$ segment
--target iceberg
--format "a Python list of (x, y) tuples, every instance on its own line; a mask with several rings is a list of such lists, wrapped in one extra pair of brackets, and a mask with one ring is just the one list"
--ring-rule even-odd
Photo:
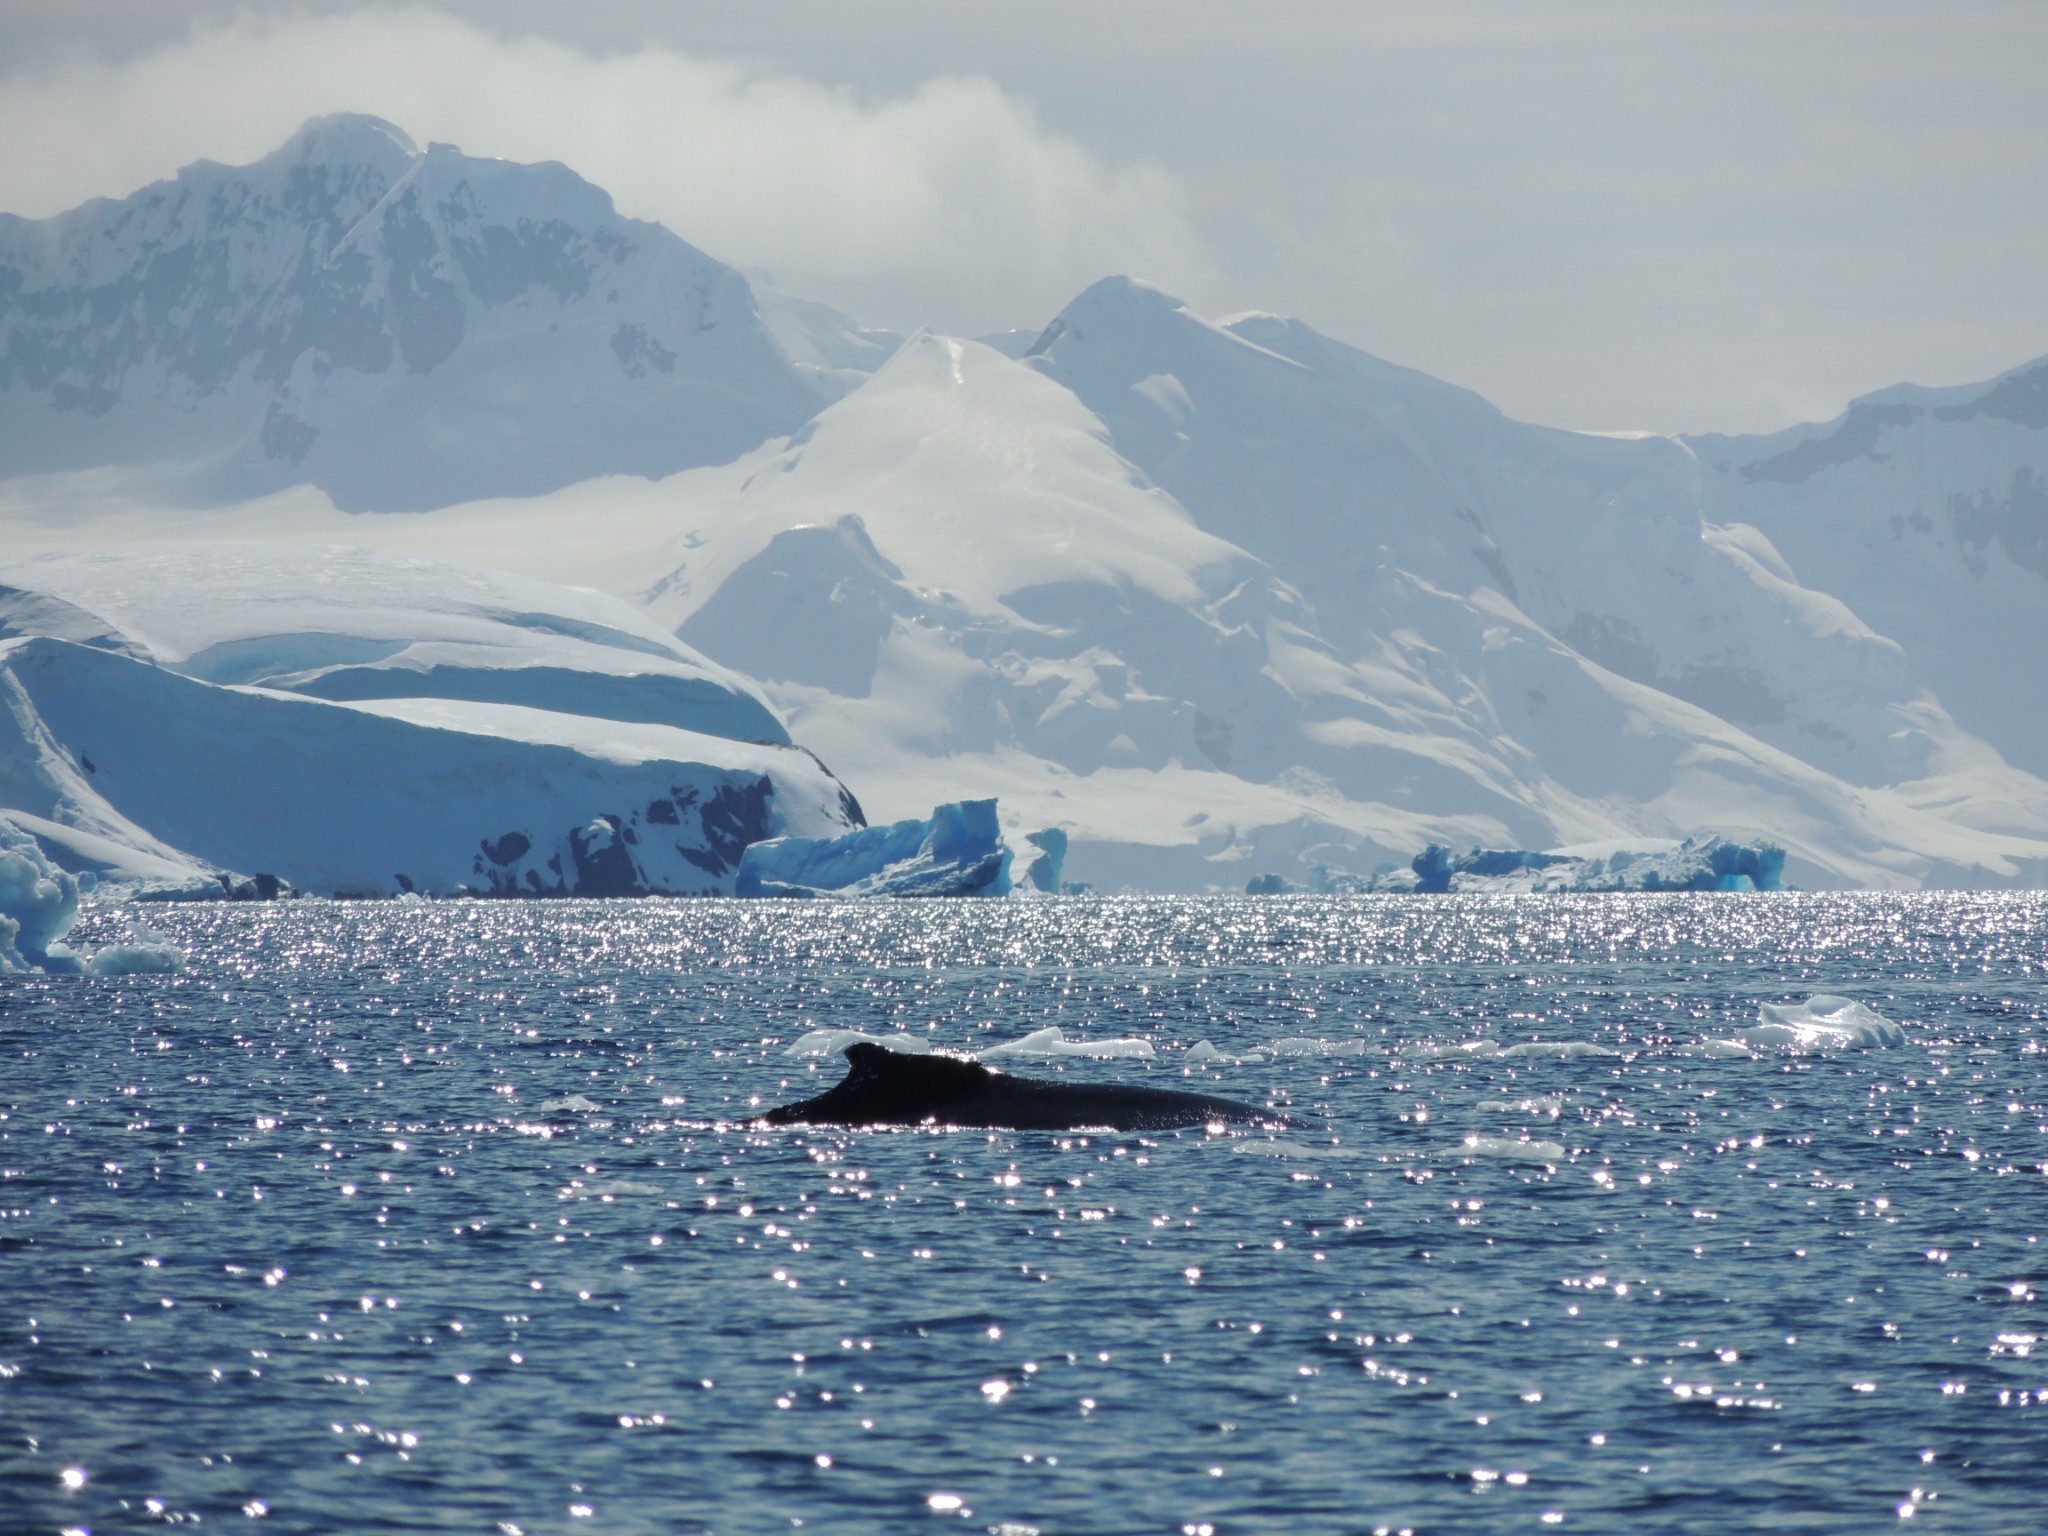
[(80, 895), (76, 878), (51, 864), (32, 837), (5, 817), (0, 817), (0, 976), (38, 970), (76, 971), (78, 963), (61, 942), (76, 917)]
[[(1785, 849), (1771, 842), (1743, 843), (1712, 835), (1697, 835), (1684, 840), (1652, 839), (1591, 844), (1546, 851), (1476, 848), (1460, 856), (1441, 844), (1429, 844), (1405, 870), (1384, 869), (1366, 877), (1316, 865), (1307, 889), (1321, 894), (1491, 892), (1747, 892), (1784, 890)], [(1302, 889), (1274, 874), (1261, 874), (1247, 882), (1247, 895), (1281, 895)]]
[(104, 946), (93, 953), (85, 967), (87, 974), (103, 978), (120, 976), (179, 972), (184, 969), (186, 960), (184, 951), (144, 925), (131, 921), (129, 935), (126, 941)]
[(898, 897), (1003, 896), (1011, 892), (1011, 849), (1005, 844), (998, 823), (995, 799), (952, 802), (937, 806), (929, 819), (912, 819), (878, 827), (866, 827), (831, 838), (787, 836), (756, 841), (742, 852), (734, 893), (743, 897), (894, 896)]
[(185, 953), (153, 932), (131, 922), (128, 941), (103, 947), (88, 959), (75, 954), (64, 941), (77, 917), (81, 890), (78, 878), (49, 861), (32, 833), (0, 814), (0, 976), (36, 971), (106, 977), (183, 970)]
[(1021, 870), (1016, 879), (1017, 888), (1048, 894), (1061, 894), (1063, 890), (1062, 874), (1068, 845), (1067, 833), (1058, 827), (1025, 833), (1023, 840), (1026, 849), (1013, 850), (1014, 861), (1021, 861)]
[(1011, 1041), (977, 1052), (977, 1059), (984, 1061), (1024, 1058), (1044, 1060), (1072, 1057), (1099, 1059), (1126, 1058), (1153, 1059), (1157, 1052), (1149, 1042), (1137, 1037), (1128, 1037), (1094, 1040), (1069, 1040), (1058, 1026), (1048, 1026)]
[(1903, 1046), (1906, 1037), (1900, 1026), (1863, 1004), (1834, 994), (1817, 994), (1800, 1003), (1759, 1005), (1759, 1023), (1726, 1039), (1713, 1039), (1702, 1043), (1703, 1053), (1712, 1056), (1751, 1054), (1768, 1047), (1803, 1052)]

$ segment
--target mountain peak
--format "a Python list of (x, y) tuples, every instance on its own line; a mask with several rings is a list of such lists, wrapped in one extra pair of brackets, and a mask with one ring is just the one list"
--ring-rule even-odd
[(1302, 366), (1195, 313), (1180, 299), (1150, 282), (1115, 274), (1092, 283), (1062, 310), (1024, 355), (1044, 367), (1072, 366), (1085, 356), (1105, 352), (1125, 359), (1193, 346), (1219, 345), (1242, 356), (1257, 354), (1290, 368)]
[(1183, 302), (1156, 285), (1124, 275), (1112, 275), (1097, 280), (1068, 303), (1024, 355), (1031, 358), (1044, 354), (1063, 336), (1071, 335), (1084, 340), (1090, 323), (1104, 322), (1117, 329), (1150, 315), (1170, 316), (1188, 313)]
[(393, 123), (362, 113), (311, 118), (281, 147), (252, 166), (198, 162), (170, 184), (0, 231), (0, 291), (37, 294), (0, 335), (0, 462), (19, 473), (106, 460), (156, 464), (179, 495), (238, 498), (301, 482), (318, 485), (349, 509), (411, 507), (548, 489), (602, 472), (661, 473), (727, 459), (801, 424), (820, 404), (820, 391), (783, 356), (758, 319), (744, 279), (659, 226), (619, 218), (608, 194), (560, 164), (473, 158), (446, 144), (423, 149)]
[(1098, 280), (1087, 288), (1069, 305), (1070, 310), (1089, 306), (1097, 309), (1120, 306), (1169, 312), (1186, 309), (1184, 302), (1157, 285), (1145, 280), (1115, 273)]
[(343, 112), (309, 118), (271, 158), (287, 161), (347, 162), (382, 161), (398, 157), (411, 159), (421, 152), (413, 139), (397, 126), (375, 115)]

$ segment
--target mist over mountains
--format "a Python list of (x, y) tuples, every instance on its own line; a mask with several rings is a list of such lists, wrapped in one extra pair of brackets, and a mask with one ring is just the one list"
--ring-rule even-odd
[[(1801, 885), (2039, 884), (2048, 879), (2048, 727), (2037, 704), (2048, 625), (2048, 359), (1972, 387), (1882, 390), (1832, 422), (1757, 438), (1605, 438), (1513, 422), (1479, 397), (1266, 313), (1207, 319), (1147, 283), (1110, 276), (1081, 293), (1028, 342), (884, 334), (750, 280), (657, 226), (618, 218), (607, 196), (562, 167), (475, 160), (361, 116), (318, 120), (253, 167), (192, 166), (175, 180), (39, 222), (0, 217), (0, 542), (18, 593), (62, 587), (35, 551), (206, 535), (359, 545), (603, 589), (759, 696), (879, 820), (925, 812), (937, 800), (996, 794), (1014, 825), (1066, 830), (1069, 874), (1108, 889), (1241, 889), (1250, 874), (1405, 862), (1426, 843), (1544, 848), (1715, 832), (1782, 842)], [(319, 567), (275, 552), (262, 569), (283, 592)], [(0, 638), (40, 634), (25, 599)]]

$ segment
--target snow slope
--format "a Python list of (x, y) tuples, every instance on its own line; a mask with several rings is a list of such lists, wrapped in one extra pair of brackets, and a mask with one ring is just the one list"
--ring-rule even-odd
[(1818, 581), (1903, 648), (1912, 675), (1939, 696), (1958, 721), (2033, 775), (2048, 775), (2048, 711), (2014, 704), (2040, 692), (2042, 647), (2048, 640), (2048, 359), (2037, 360), (1982, 384), (1942, 389), (1900, 386), (1859, 399), (1837, 420), (1760, 437), (1688, 439), (1706, 468), (1702, 500), (1709, 518), (1754, 524), (1809, 581)]
[(419, 151), (397, 127), (368, 116), (317, 118), (264, 161), (235, 169), (204, 161), (120, 201), (98, 200), (46, 221), (0, 217), (0, 461), (16, 474), (119, 464), (161, 464), (163, 488), (196, 505), (311, 482), (345, 508), (425, 508), (488, 495), (537, 493), (603, 473), (657, 474), (729, 458), (795, 426), (846, 385), (833, 376), (862, 339), (820, 306), (805, 314), (804, 358), (792, 358), (763, 322), (746, 279), (656, 225), (619, 218), (608, 196), (564, 167), (475, 159), (440, 143)]
[[(1587, 513), (1586, 464), (1621, 486), (1697, 476), (1682, 447), (1615, 443), (1508, 424), (1471, 396), (1401, 375), (1390, 405), (1357, 354), (1319, 360), (1337, 383), (1127, 283), (1110, 289), (1141, 311), (1135, 330), (1067, 325), (1024, 364), (977, 344), (924, 335), (789, 442), (666, 482), (679, 564), (650, 589), (650, 612), (708, 653), (761, 680), (795, 725), (891, 816), (940, 795), (994, 792), (1023, 823), (1060, 825), (1076, 840), (1071, 871), (1082, 880), (1176, 886), (1235, 885), (1263, 866), (1410, 856), (1424, 842), (1540, 847), (1612, 836), (1684, 836), (1701, 829), (1785, 843), (1800, 883), (1885, 885), (2027, 878), (2048, 852), (2048, 800), (1899, 677), (1897, 649), (1827, 597), (1796, 585), (1760, 535), (1703, 527), (1674, 490), (1659, 523), (1618, 491)], [(1188, 493), (1219, 509), (1212, 528), (1118, 450), (1117, 422), (1051, 376), (1053, 350), (1108, 333), (1124, 350), (1200, 377), (1222, 441), (1268, 442), (1295, 420), (1397, 417), (1412, 499), (1384, 515), (1390, 542), (1354, 568), (1335, 502), (1318, 509), (1299, 488), (1338, 478), (1370, 487), (1378, 460), (1400, 458), (1367, 430), (1348, 449), (1336, 427), (1263, 468), (1260, 517), (1219, 492), (1227, 454)], [(1675, 648), (1712, 623), (1720, 666), (1759, 674), (1813, 714), (1741, 724), (1687, 697), (1652, 663), (1633, 678), (1582, 638), (1638, 619)], [(1416, 444), (1482, 446), (1499, 437), (1495, 520), (1512, 538), (1474, 556), (1469, 524), (1430, 501), (1450, 494)], [(1339, 401), (1267, 411), (1269, 393), (1314, 386)], [(1577, 645), (1534, 619), (1503, 586), (1555, 616)], [(1643, 452), (1647, 470), (1614, 467), (1625, 451)]]
[(0, 581), (0, 808), (59, 860), (82, 853), (108, 874), (160, 889), (181, 871), (265, 872), (316, 894), (729, 892), (745, 845), (775, 835), (832, 836), (862, 824), (856, 802), (811, 755), (789, 745), (758, 697), (612, 599), (470, 569), (354, 551), (143, 546), (7, 565)]
[(1303, 592), (1330, 641), (1353, 655), (1387, 632), (1391, 611), (1380, 590), (1390, 573), (1406, 573), (1454, 595), (1489, 586), (1590, 662), (1686, 701), (1854, 783), (1883, 784), (1923, 774), (1936, 748), (1921, 735), (1900, 736), (1896, 711), (1919, 698), (1899, 648), (1826, 593), (1799, 586), (1757, 535), (1701, 526), (1699, 465), (1684, 445), (1660, 438), (1626, 440), (1555, 431), (1510, 420), (1477, 396), (1327, 339), (1298, 322), (1260, 314), (1212, 324), (1152, 287), (1115, 277), (1092, 286), (1055, 319), (1033, 354), (1035, 365), (1073, 390), (1108, 426), (1116, 448), (1177, 497), (1201, 526), (1246, 547)]

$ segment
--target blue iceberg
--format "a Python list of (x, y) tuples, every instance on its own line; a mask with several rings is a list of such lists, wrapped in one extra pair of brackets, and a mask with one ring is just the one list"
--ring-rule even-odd
[(899, 897), (1004, 896), (1011, 892), (1011, 854), (998, 825), (996, 800), (986, 799), (937, 805), (930, 817), (857, 830), (835, 838), (782, 837), (755, 843), (745, 848), (736, 881), (736, 895), (745, 897), (895, 896)]
[[(1785, 850), (1769, 842), (1743, 842), (1702, 834), (1684, 840), (1642, 839), (1583, 845), (1547, 851), (1475, 848), (1462, 855), (1435, 843), (1416, 856), (1406, 870), (1383, 867), (1367, 877), (1316, 865), (1305, 890), (1319, 894), (1489, 892), (1744, 892), (1784, 890)], [(1262, 874), (1249, 881), (1247, 894), (1284, 895), (1304, 889), (1276, 874)]]

